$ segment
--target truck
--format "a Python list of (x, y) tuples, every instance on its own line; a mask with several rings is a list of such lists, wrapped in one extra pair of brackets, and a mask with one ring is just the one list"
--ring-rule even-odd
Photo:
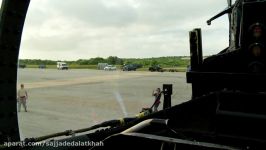
[(63, 62), (57, 62), (57, 69), (60, 70), (68, 70), (69, 67), (68, 67), (67, 63)]

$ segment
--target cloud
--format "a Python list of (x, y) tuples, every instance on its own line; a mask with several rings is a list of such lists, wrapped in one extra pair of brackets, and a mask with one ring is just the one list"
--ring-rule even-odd
[(137, 16), (135, 15), (137, 15), (134, 9), (129, 4), (126, 0), (114, 0), (110, 1), (104, 0), (81, 0), (77, 1), (71, 0), (64, 0), (64, 3), (60, 0), (52, 0), (54, 1), (50, 1), (49, 6), (52, 11), (53, 12), (57, 14), (61, 17), (63, 16), (64, 18), (72, 20), (74, 19), (79, 20), (83, 22), (85, 22), (89, 25), (98, 26), (116, 26), (120, 27), (129, 24), (135, 20)]
[(94, 57), (107, 57), (111, 55), (125, 58), (128, 57), (153, 57), (166, 56), (189, 55), (189, 51), (188, 32), (197, 27), (202, 28), (203, 34), (203, 40), (204, 54), (212, 54), (226, 47), (228, 35), (228, 24), (226, 24), (226, 16), (218, 19), (214, 21), (212, 26), (207, 27), (206, 20), (225, 8), (227, 3), (223, 1), (206, 0), (193, 2), (184, 0), (88, 0), (81, 0), (77, 1), (73, 0), (32, 0), (28, 12), (24, 28), (21, 49), (20, 58), (59, 59), (68, 59), (73, 60), (82, 59), (86, 59)]

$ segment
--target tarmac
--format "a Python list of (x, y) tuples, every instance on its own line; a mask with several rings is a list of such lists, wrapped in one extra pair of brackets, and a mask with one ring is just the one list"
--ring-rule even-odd
[[(18, 70), (18, 87), (22, 82), (28, 91), (29, 97), (27, 102), (28, 108), (28, 112), (24, 112), (23, 106), (18, 114), (21, 139), (33, 137), (37, 137), (67, 130), (74, 130), (89, 127), (98, 123), (108, 120), (134, 116), (140, 112), (142, 108), (150, 107), (155, 102), (151, 92), (158, 87), (162, 88), (162, 84), (173, 84), (172, 105), (176, 105), (184, 102), (190, 100), (191, 96), (191, 85), (186, 83), (186, 77), (184, 72), (156, 72), (134, 71), (110, 71), (83, 69), (58, 70), (54, 69), (32, 69), (26, 68)], [(163, 103), (163, 96), (159, 108), (161, 111)]]

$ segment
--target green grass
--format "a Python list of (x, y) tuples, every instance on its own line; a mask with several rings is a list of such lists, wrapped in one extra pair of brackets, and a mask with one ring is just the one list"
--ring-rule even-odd
[(148, 68), (144, 67), (140, 68), (138, 68), (137, 71), (149, 71)]
[[(69, 69), (97, 69), (97, 65), (69, 65)], [(55, 65), (46, 65), (46, 68), (49, 69), (57, 69), (57, 66)], [(26, 65), (26, 68), (37, 68), (40, 66), (36, 65)]]
[[(39, 65), (26, 65), (26, 68), (39, 68)], [(46, 68), (51, 69), (56, 69), (56, 65), (46, 65)]]
[(97, 65), (69, 65), (69, 69), (97, 69)]

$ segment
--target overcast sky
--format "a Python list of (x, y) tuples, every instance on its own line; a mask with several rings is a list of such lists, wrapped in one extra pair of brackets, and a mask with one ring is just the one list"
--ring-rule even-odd
[(189, 56), (189, 41), (188, 32), (194, 28), (202, 28), (203, 40), (203, 51), (204, 55), (214, 54), (223, 49), (228, 45), (228, 18), (226, 15), (214, 21), (211, 26), (206, 26), (206, 20), (223, 10), (227, 5), (225, 0), (127, 0), (31, 0), (24, 27), (20, 52), (20, 59), (39, 59), (68, 60), (87, 59), (95, 57), (100, 57), (117, 56), (121, 58), (135, 58), (169, 56), (181, 56), (185, 55)]

